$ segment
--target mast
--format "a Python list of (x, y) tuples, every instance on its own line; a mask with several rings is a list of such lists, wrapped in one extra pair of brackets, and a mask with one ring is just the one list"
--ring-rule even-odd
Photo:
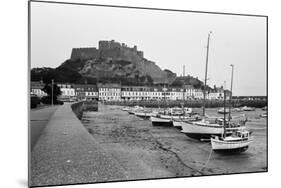
[(230, 65), (232, 69), (231, 80), (231, 89), (230, 93), (229, 106), (229, 116), (228, 119), (230, 123), (231, 118), (231, 114), (232, 100), (232, 95), (233, 81), (233, 77), (234, 65), (232, 64)]
[(185, 77), (185, 65), (183, 65), (183, 82), (182, 95), (183, 99), (182, 97), (183, 101), (182, 106), (183, 117), (185, 115), (184, 108), (185, 98), (184, 94), (185, 84), (185, 79), (184, 81)]
[(223, 126), (224, 130), (223, 133), (223, 137), (225, 137), (226, 127), (226, 91), (224, 88), (224, 122)]
[(207, 46), (206, 60), (205, 73), (204, 87), (203, 96), (203, 116), (205, 116), (205, 108), (206, 92), (207, 76), (208, 66), (208, 60), (209, 50), (209, 46), (210, 36), (212, 32), (210, 31), (208, 35)]

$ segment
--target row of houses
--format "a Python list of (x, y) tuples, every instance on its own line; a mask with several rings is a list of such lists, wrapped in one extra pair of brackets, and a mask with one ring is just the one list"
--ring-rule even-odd
[[(185, 86), (184, 88), (172, 87), (159, 87), (137, 86), (122, 86), (118, 84), (100, 84), (96, 85), (90, 84), (68, 84), (56, 83), (60, 88), (62, 93), (60, 97), (61, 100), (74, 100), (93, 99), (102, 101), (139, 100), (178, 100), (199, 99), (203, 99), (203, 91), (200, 89), (196, 89), (190, 85)], [(214, 100), (223, 100), (223, 88), (221, 87), (206, 93), (206, 98)], [(31, 90), (32, 94), (35, 94), (40, 97), (47, 95), (41, 90), (45, 85), (41, 82), (31, 82)]]

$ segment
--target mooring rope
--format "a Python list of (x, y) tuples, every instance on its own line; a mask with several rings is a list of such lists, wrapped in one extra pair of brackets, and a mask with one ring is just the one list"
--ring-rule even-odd
[(210, 160), (213, 150), (211, 149), (210, 153), (209, 154), (208, 158), (205, 164), (204, 165), (199, 171), (200, 172), (205, 168)]

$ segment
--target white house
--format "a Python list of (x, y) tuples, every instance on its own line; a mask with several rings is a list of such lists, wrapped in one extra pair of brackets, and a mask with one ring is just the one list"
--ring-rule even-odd
[(98, 86), (99, 100), (104, 101), (117, 101), (121, 100), (121, 86), (118, 84), (99, 84)]
[(46, 93), (40, 89), (43, 89), (44, 87), (44, 83), (41, 81), (32, 81), (30, 86), (31, 88), (30, 87), (31, 91), (31, 94), (35, 95), (39, 97), (47, 96), (47, 93)]

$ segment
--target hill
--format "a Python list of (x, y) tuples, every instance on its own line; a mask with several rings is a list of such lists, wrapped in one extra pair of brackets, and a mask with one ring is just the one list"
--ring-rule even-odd
[(196, 88), (200, 88), (203, 83), (197, 79), (190, 76), (185, 78), (181, 77), (176, 77), (176, 74), (169, 70), (162, 70), (156, 63), (145, 58), (143, 52), (138, 50), (136, 45), (131, 48), (123, 43), (121, 44), (112, 40), (110, 41), (99, 41), (98, 49), (94, 47), (88, 48), (73, 48), (72, 50), (71, 57), (56, 68), (35, 68), (31, 70), (31, 77), (32, 81), (37, 81), (43, 79), (44, 82), (49, 82), (54, 78), (57, 82), (80, 83), (88, 83), (94, 84), (98, 82), (103, 83), (120, 83), (124, 85), (156, 85), (167, 84), (180, 87), (184, 84), (192, 85)]

